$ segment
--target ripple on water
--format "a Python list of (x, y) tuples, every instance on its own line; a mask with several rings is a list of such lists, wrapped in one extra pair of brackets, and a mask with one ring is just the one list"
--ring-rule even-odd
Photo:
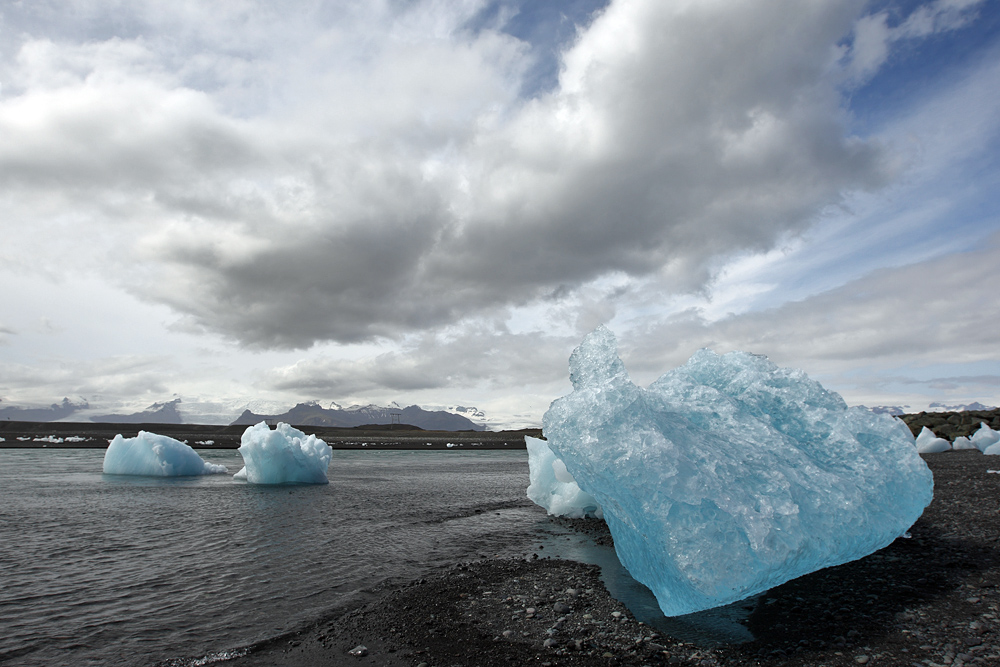
[[(328, 486), (260, 487), (233, 482), (229, 475), (168, 479), (102, 475), (102, 450), (0, 450), (0, 573), (0, 660), (25, 665), (91, 664), (142, 664), (179, 656), (205, 656), (236, 648), (295, 628), (386, 577), (413, 577), (433, 566), (484, 552), (522, 553), (544, 514), (523, 505), (528, 471), (524, 451), (402, 452), (336, 452)], [(205, 458), (235, 471), (242, 466), (237, 451), (206, 452)]]

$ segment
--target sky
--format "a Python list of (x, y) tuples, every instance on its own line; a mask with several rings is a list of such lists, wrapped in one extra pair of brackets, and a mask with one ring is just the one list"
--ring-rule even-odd
[(1000, 2), (996, 0), (551, 0), (418, 0), (300, 1), (0, 0), (0, 407), (39, 407), (66, 399), (90, 406), (76, 415), (137, 411), (176, 398), (187, 421), (227, 423), (246, 407), (277, 414), (299, 402), (479, 407), (497, 425), (537, 425), (551, 401), (569, 391), (567, 358), (585, 334), (603, 323), (616, 333), (626, 368), (644, 386), (703, 348), (750, 351), (802, 370), (855, 405), (899, 405), (916, 412), (934, 402), (1000, 404)]

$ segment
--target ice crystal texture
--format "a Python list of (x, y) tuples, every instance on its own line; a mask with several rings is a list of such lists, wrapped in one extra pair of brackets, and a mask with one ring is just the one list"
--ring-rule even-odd
[(543, 419), (548, 445), (580, 486), (599, 502), (614, 539), (619, 559), (634, 577), (652, 590), (666, 616), (680, 615), (734, 602), (815, 570), (858, 559), (883, 547), (905, 533), (933, 498), (932, 474), (917, 453), (912, 435), (901, 421), (860, 408), (848, 408), (842, 398), (796, 370), (779, 368), (764, 357), (737, 351), (720, 357), (707, 349), (697, 352), (686, 365), (665, 374), (645, 390), (632, 383), (618, 355), (614, 335), (603, 326), (585, 338), (569, 359), (573, 392), (553, 402)]
[(272, 431), (264, 421), (248, 427), (242, 436), (239, 451), (245, 461), (245, 467), (235, 474), (234, 478), (256, 484), (327, 484), (328, 480), (326, 472), (332, 457), (332, 448), (314, 435), (309, 436), (285, 423), (279, 423)]
[(594, 517), (603, 518), (603, 512), (594, 497), (580, 489), (562, 461), (552, 451), (544, 440), (525, 436), (529, 467), (529, 485), (527, 489), (527, 497), (538, 505), (546, 509), (549, 515), (575, 518)]
[(168, 477), (227, 473), (226, 467), (205, 462), (188, 444), (169, 437), (140, 430), (135, 438), (124, 438), (120, 433), (112, 440), (106, 452), (103, 464), (103, 472), (109, 474)]

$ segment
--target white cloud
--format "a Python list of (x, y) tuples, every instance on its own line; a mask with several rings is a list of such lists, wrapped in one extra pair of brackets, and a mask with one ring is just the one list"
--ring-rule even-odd
[[(289, 43), (315, 8), (274, 17), (274, 39), (261, 32), (262, 16), (228, 8), (192, 26), (193, 5), (166, 12), (142, 4), (122, 23), (144, 27), (132, 36), (83, 41), (26, 38), (10, 71), (19, 91), (0, 100), (0, 132), (15, 138), (0, 149), (1, 197), (14, 201), (17, 223), (35, 228), (27, 244), (52, 231), (60, 211), (72, 210), (91, 234), (113, 242), (114, 256), (143, 262), (123, 267), (125, 289), (184, 313), (190, 325), (260, 347), (306, 347), (322, 339), (349, 342), (433, 329), (615, 273), (674, 275), (676, 290), (696, 289), (706, 281), (714, 258), (748, 248), (764, 250), (785, 232), (804, 229), (820, 209), (855, 189), (877, 188), (886, 178), (880, 147), (845, 135), (829, 54), (850, 28), (857, 7), (840, 3), (672, 3), (632, 0), (612, 3), (565, 54), (559, 89), (530, 101), (517, 100), (521, 76), (531, 62), (524, 44), (492, 29), (473, 33), (463, 27), (482, 5), (354, 6), (298, 36), (303, 49)], [(231, 109), (248, 77), (272, 90), (257, 114), (239, 115)], [(209, 18), (248, 37), (240, 63), (267, 60), (247, 71), (233, 62), (242, 49), (232, 35), (210, 48), (223, 29), (204, 27)], [(190, 53), (169, 49), (172, 30)], [(122, 266), (105, 254), (97, 263)]]
[(979, 287), (1000, 282), (1000, 268), (994, 260), (1000, 239), (996, 236), (992, 243), (978, 250), (940, 257), (899, 268), (879, 270), (840, 287), (803, 300), (709, 322), (696, 311), (680, 313), (625, 338), (630, 365), (643, 372), (658, 372), (683, 363), (697, 348), (710, 347), (720, 353), (740, 349), (766, 355), (780, 365), (800, 367), (815, 375), (865, 372), (874, 375), (883, 369), (936, 364), (965, 364), (991, 362), (997, 359), (997, 330), (992, 324), (1000, 315), (1000, 304)]
[(855, 85), (870, 79), (886, 62), (890, 56), (892, 43), (903, 40), (921, 38), (938, 33), (956, 30), (967, 25), (976, 18), (979, 6), (983, 4), (983, 0), (937, 0), (916, 7), (904, 20), (890, 25), (890, 12), (885, 10), (859, 18), (855, 23), (853, 38), (849, 52), (847, 70)]
[[(564, 45), (557, 86), (520, 95), (538, 74), (535, 47), (502, 31), (512, 12), (489, 14), (488, 2), (294, 2), (279, 9), (253, 2), (40, 2), (7, 7), (0, 21), (0, 138), (0, 269), (5, 275), (2, 391), (46, 404), (63, 396), (126, 396), (137, 409), (183, 392), (211, 412), (250, 396), (282, 401), (317, 399), (445, 402), (443, 392), (521, 412), (540, 409), (565, 386), (566, 357), (581, 335), (601, 322), (617, 328), (639, 374), (665, 371), (702, 345), (747, 347), (818, 374), (838, 374), (861, 363), (893, 373), (893, 364), (927, 363), (938, 354), (961, 365), (988, 360), (988, 337), (976, 325), (991, 309), (951, 312), (978, 290), (930, 309), (953, 324), (902, 326), (888, 316), (922, 302), (916, 287), (959, 290), (958, 278), (994, 280), (989, 270), (975, 276), (965, 253), (955, 276), (944, 275), (941, 254), (967, 251), (991, 223), (975, 212), (991, 184), (972, 173), (996, 140), (996, 67), (985, 66), (930, 102), (921, 94), (910, 117), (891, 116), (878, 136), (852, 137), (846, 90), (872, 79), (904, 43), (956, 30), (975, 18), (981, 2), (935, 0), (903, 16), (890, 12), (866, 15), (863, 1), (614, 1)], [(913, 263), (944, 276), (926, 282), (917, 269), (870, 270)], [(40, 318), (50, 318), (55, 334), (35, 335)], [(967, 369), (934, 377), (979, 376)]]

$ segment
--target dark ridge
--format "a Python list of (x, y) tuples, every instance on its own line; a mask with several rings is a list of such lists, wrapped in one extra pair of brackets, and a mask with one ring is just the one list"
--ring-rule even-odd
[(280, 422), (311, 427), (320, 426), (347, 428), (363, 427), (374, 424), (390, 424), (396, 427), (404, 424), (427, 430), (454, 431), (485, 431), (487, 427), (476, 423), (463, 416), (443, 411), (427, 411), (415, 405), (399, 409), (376, 406), (367, 406), (355, 409), (326, 408), (310, 403), (297, 405), (285, 413), (277, 415), (262, 415), (246, 410), (231, 424), (236, 425), (250, 425), (264, 421), (271, 425)]
[[(247, 426), (242, 424), (225, 425), (171, 424), (152, 423), (38, 422), (3, 420), (0, 424), (0, 448), (106, 448), (110, 440), (120, 433), (125, 437), (135, 437), (140, 430), (168, 436), (187, 443), (197, 449), (233, 449), (238, 447)], [(541, 437), (541, 429), (524, 429), (513, 431), (461, 431), (423, 430), (409, 425), (393, 424), (372, 425), (348, 428), (291, 424), (308, 434), (314, 434), (335, 449), (500, 449), (525, 449), (524, 436)]]

